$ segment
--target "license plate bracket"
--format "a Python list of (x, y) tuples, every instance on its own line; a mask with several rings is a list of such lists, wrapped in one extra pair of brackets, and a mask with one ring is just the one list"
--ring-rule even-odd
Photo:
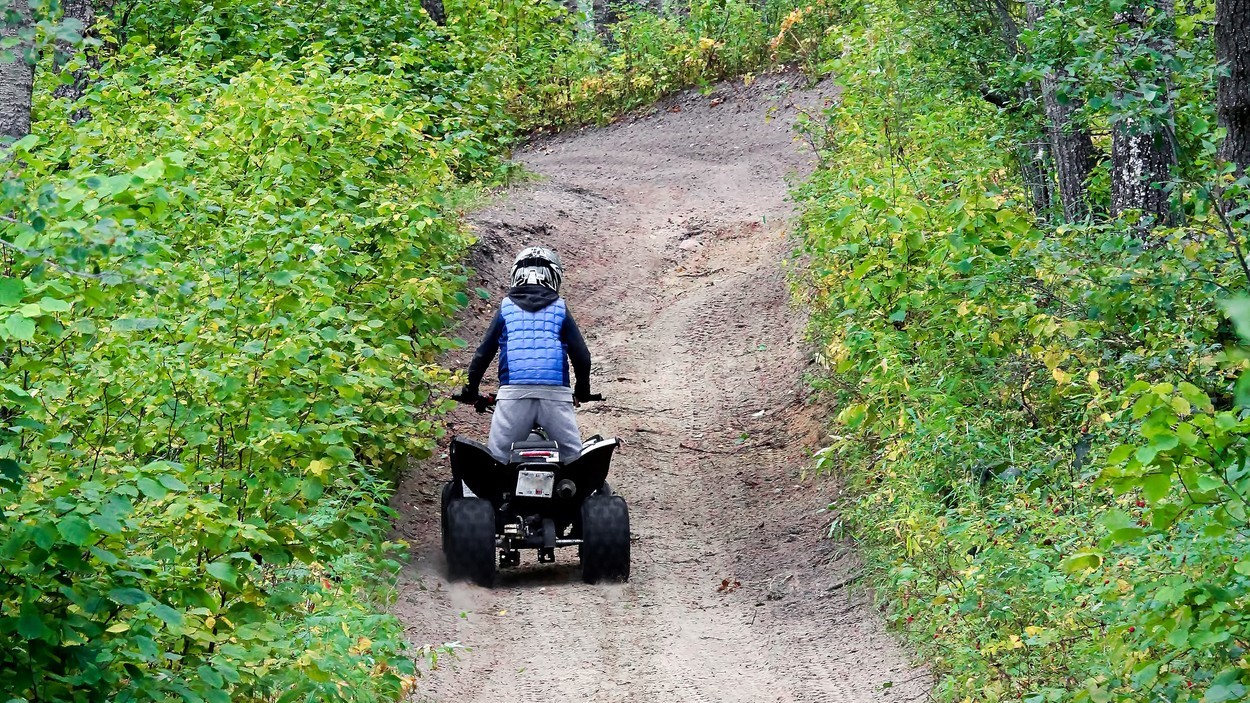
[(518, 471), (515, 495), (521, 497), (550, 498), (553, 496), (555, 472), (520, 470)]

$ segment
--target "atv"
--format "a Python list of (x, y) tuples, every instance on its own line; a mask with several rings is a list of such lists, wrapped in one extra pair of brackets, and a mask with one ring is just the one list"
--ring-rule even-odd
[[(483, 444), (461, 436), (454, 437), (449, 448), (452, 479), (443, 485), (441, 500), (442, 545), (451, 579), (466, 580), (488, 587), (494, 583), (498, 568), (519, 566), (522, 548), (537, 550), (538, 563), (554, 563), (556, 548), (577, 546), (584, 580), (588, 583), (607, 581), (627, 582), (630, 572), (630, 531), (626, 500), (615, 494), (606, 480), (613, 452), (621, 442), (596, 436), (584, 442), (581, 454), (568, 464), (561, 463), (557, 444), (537, 425), (525, 441), (514, 443), (506, 466), (495, 459)], [(496, 398), (486, 395), (474, 403), (478, 412), (492, 411)]]

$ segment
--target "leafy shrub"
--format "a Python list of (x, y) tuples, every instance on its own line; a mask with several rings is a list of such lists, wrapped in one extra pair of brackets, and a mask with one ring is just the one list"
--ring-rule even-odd
[(497, 47), (492, 61), (516, 67), (502, 78), (502, 88), (522, 129), (605, 122), (628, 110), (651, 103), (674, 90), (756, 71), (774, 64), (802, 60), (807, 66), (816, 64), (821, 44), (812, 38), (823, 35), (838, 15), (838, 6), (826, 0), (803, 6), (791, 0), (770, 0), (764, 3), (698, 0), (670, 6), (660, 15), (639, 6), (620, 8), (620, 20), (610, 27), (611, 45), (601, 43), (578, 15), (570, 15), (562, 5), (543, 2), (521, 5), (469, 1), (453, 23), (463, 23), (463, 32), (490, 38), (489, 45)]
[(443, 432), (441, 392), (452, 379), (436, 361), (453, 343), (442, 332), (463, 302), (465, 236), (455, 212), (458, 189), (506, 177), (502, 157), (520, 129), (601, 120), (676, 88), (755, 68), (792, 53), (773, 38), (790, 4), (696, 3), (687, 14), (631, 14), (615, 28), (616, 48), (606, 49), (552, 2), (452, 3), (449, 27), (436, 29), (414, 2), (320, 4), (223, 0), (216, 2), (137, 2), (101, 17), (96, 27), (107, 59), (84, 103), (92, 119), (72, 126), (51, 89), (62, 80), (49, 57), (41, 64), (34, 133), (13, 146), (0, 201), (0, 506), (0, 688), (2, 700), (395, 701), (412, 690), (413, 656), (394, 617), (379, 614), (402, 547), (387, 542), (389, 479), (409, 456), (427, 456)]
[[(1034, 216), (1013, 159), (1017, 127), (1012, 118), (948, 80), (923, 26), (908, 21), (895, 3), (873, 3), (846, 30), (845, 53), (828, 66), (845, 87), (842, 103), (830, 112), (823, 167), (801, 189), (806, 269), (797, 291), (813, 306), (812, 331), (828, 373), (815, 381), (839, 407), (834, 442), (818, 456), (824, 468), (846, 467), (857, 497), (843, 508), (856, 536), (866, 547), (889, 618), (931, 656), (941, 676), (937, 693), (942, 700), (1080, 701), (1243, 701), (1249, 682), (1250, 543), (1246, 541), (1246, 396), (1233, 386), (1247, 359), (1218, 304), (1249, 284), (1228, 239), (1244, 237), (1246, 207), (1233, 210), (1226, 229), (1207, 190), (1195, 186), (1183, 202), (1187, 223), (1140, 238), (1129, 223), (1111, 220), (1052, 228)], [(1244, 303), (1235, 304), (1235, 319), (1245, 325)]]
[(0, 526), (1, 679), (9, 699), (96, 701), (120, 695), (132, 700), (377, 700), (397, 698), (413, 668), (395, 619), (373, 613), (371, 580), (397, 567), (385, 538), (389, 517), (385, 476), (408, 455), (428, 455), (441, 432), (439, 391), (449, 379), (436, 358), (452, 344), (441, 331), (464, 300), (460, 262), (468, 242), (448, 205), (459, 174), (492, 170), (491, 107), (476, 115), (459, 104), (490, 103), (462, 93), (456, 75), (430, 76), (428, 64), (439, 48), (414, 44), (362, 68), (338, 66), (315, 47), (299, 60), (199, 66), (140, 47), (127, 48), (93, 96), (93, 119), (73, 129), (47, 120), (15, 147), (22, 177), (5, 182), (0, 309), (4, 378), (0, 393), (3, 522)]

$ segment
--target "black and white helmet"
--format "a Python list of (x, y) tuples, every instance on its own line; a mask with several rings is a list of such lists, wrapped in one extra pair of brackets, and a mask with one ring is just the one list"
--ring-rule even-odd
[(517, 255), (512, 268), (512, 286), (533, 284), (543, 285), (559, 293), (563, 277), (563, 269), (558, 255), (554, 250), (544, 247), (529, 247), (524, 249)]

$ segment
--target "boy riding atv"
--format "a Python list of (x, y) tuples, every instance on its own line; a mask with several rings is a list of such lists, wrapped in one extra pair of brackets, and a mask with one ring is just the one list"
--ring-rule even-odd
[[(454, 399), (471, 404), (480, 399), (480, 384), (487, 368), (498, 352), (499, 357), (497, 401), (489, 435), (488, 446), (491, 455), (500, 462), (507, 462), (513, 443), (525, 440), (537, 424), (558, 444), (561, 460), (567, 463), (577, 458), (583, 446), (573, 406), (590, 399), (590, 378), (591, 358), (583, 338), (559, 291), (564, 270), (556, 252), (546, 247), (529, 247), (518, 253), (512, 268), (512, 286), (469, 365), (467, 386)], [(576, 375), (576, 385), (570, 383), (569, 360)]]
[[(539, 563), (555, 562), (555, 549), (576, 546), (585, 582), (627, 581), (630, 570), (630, 540), (628, 506), (606, 481), (618, 439), (595, 437), (583, 445), (574, 412), (576, 403), (602, 399), (589, 393), (590, 356), (583, 339), (559, 292), (563, 271), (557, 254), (548, 248), (530, 247), (518, 254), (512, 269), (512, 285), (470, 365), (468, 383), (455, 400), (475, 404), (480, 413), (495, 407), (487, 447), (459, 435), (452, 440), (449, 455), (453, 477), (443, 485), (441, 504), (443, 547), (451, 579), (466, 579), (487, 587), (493, 583), (498, 567), (519, 566), (521, 550), (537, 549)], [(479, 386), (486, 369), (498, 353), (500, 387), (496, 397), (481, 398)], [(569, 360), (576, 374), (576, 385), (570, 383)]]

